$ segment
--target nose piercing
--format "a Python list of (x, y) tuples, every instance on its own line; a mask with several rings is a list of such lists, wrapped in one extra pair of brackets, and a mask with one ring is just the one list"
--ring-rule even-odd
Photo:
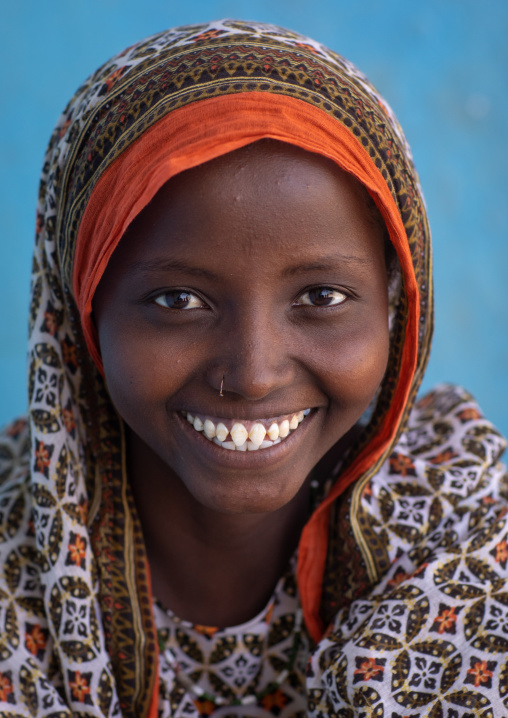
[(221, 397), (225, 396), (223, 394), (224, 374), (223, 377), (222, 376), (219, 392), (219, 396)]

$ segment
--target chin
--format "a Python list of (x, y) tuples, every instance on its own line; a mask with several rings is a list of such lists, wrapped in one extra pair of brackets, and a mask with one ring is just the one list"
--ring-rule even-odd
[(236, 485), (232, 487), (224, 486), (224, 490), (217, 490), (216, 486), (213, 491), (205, 492), (201, 490), (196, 491), (188, 487), (193, 496), (194, 500), (206, 508), (217, 513), (228, 515), (251, 514), (262, 514), (271, 513), (281, 510), (295, 498), (302, 485), (287, 487), (276, 492), (275, 487), (272, 483), (270, 486), (253, 486), (243, 487)]

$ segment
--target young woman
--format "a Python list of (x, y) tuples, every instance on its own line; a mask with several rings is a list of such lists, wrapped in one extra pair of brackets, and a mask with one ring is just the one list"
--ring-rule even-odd
[(428, 355), (432, 328), (431, 247), (425, 211), (407, 143), (389, 108), (354, 66), (315, 42), (273, 26), (225, 21), (167, 31), (133, 46), (99, 69), (81, 88), (65, 110), (50, 143), (42, 175), (32, 290), (28, 421), (14, 422), (1, 437), (0, 708), (4, 716), (391, 716), (503, 716), (508, 709), (506, 484), (499, 458), (506, 444), (464, 391), (444, 386), (414, 404)]

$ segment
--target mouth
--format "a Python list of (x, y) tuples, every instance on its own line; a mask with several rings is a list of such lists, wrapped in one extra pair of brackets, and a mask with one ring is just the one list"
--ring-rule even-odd
[(183, 413), (181, 414), (197, 433), (201, 433), (205, 438), (224, 449), (231, 451), (255, 451), (267, 449), (285, 441), (289, 435), (295, 432), (310, 413), (312, 409), (306, 409), (290, 414), (284, 415), (274, 418), (259, 419), (254, 421), (218, 418), (200, 414)]

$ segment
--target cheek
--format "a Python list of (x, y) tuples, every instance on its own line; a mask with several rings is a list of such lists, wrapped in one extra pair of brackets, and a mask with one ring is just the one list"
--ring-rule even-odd
[(325, 390), (328, 394), (332, 403), (342, 410), (349, 409), (352, 415), (353, 423), (355, 423), (368, 406), (375, 394), (385, 374), (389, 352), (389, 335), (386, 315), (382, 313), (374, 322), (361, 322), (345, 331), (334, 332), (320, 351), (321, 374)]
[(172, 359), (165, 345), (157, 336), (150, 333), (137, 331), (135, 326), (117, 322), (114, 326), (102, 325), (99, 331), (99, 338), (107, 388), (115, 407), (124, 420), (133, 428), (147, 422), (152, 422), (165, 407), (165, 400), (176, 392), (183, 379), (180, 375), (183, 364), (178, 358), (178, 351), (174, 351)]

